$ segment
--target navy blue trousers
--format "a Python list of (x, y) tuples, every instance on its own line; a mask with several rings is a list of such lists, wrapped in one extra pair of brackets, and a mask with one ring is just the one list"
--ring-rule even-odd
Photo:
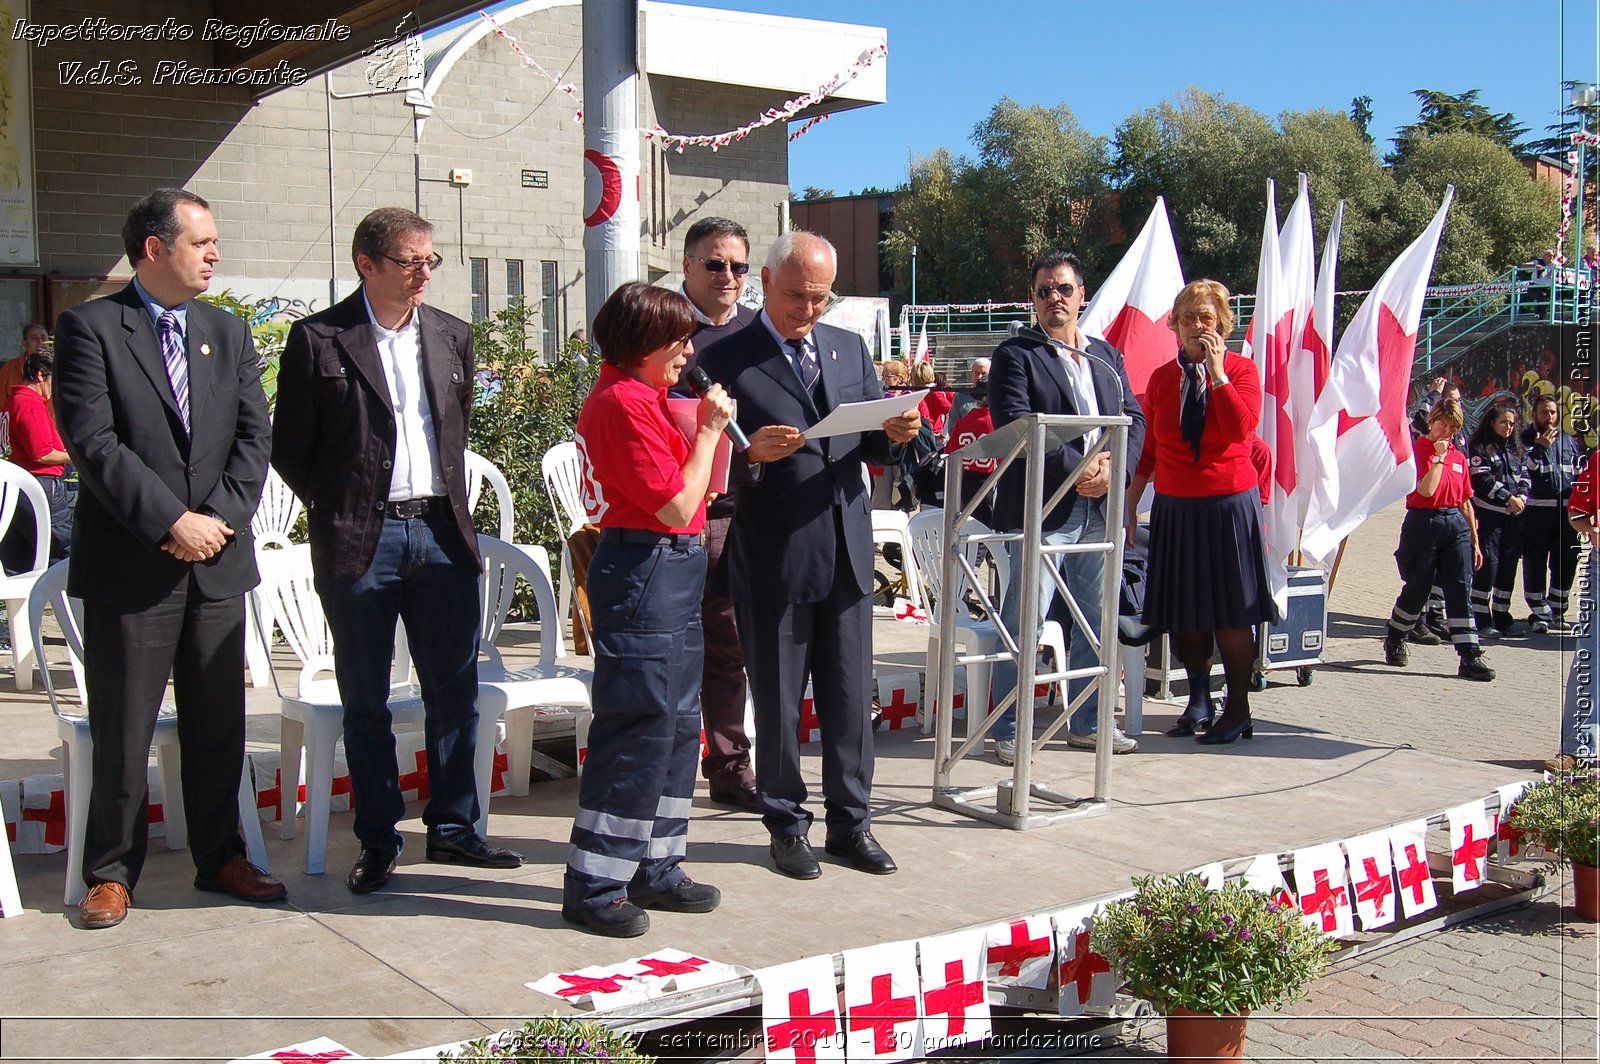
[(1441, 589), (1452, 643), (1460, 654), (1476, 653), (1478, 638), (1470, 607), (1470, 589), (1473, 566), (1471, 533), (1464, 516), (1458, 508), (1434, 509), (1413, 509), (1407, 511), (1395, 557), (1404, 584), (1388, 623), (1390, 634), (1403, 635), (1415, 626), (1433, 585)]

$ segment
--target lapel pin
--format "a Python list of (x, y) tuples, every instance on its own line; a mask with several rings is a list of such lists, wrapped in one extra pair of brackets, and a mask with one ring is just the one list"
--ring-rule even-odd
[(837, 361), (837, 352), (830, 349), (830, 359), (833, 361)]
[(208, 343), (202, 343), (200, 347), (200, 353), (204, 356), (211, 356), (211, 349)]

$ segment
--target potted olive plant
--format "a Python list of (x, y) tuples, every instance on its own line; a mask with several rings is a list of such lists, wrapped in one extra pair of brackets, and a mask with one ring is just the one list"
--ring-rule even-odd
[(1191, 873), (1172, 877), (1135, 879), (1136, 893), (1109, 906), (1093, 923), (1091, 944), (1127, 983), (1130, 994), (1147, 1000), (1167, 1016), (1168, 1059), (1239, 1059), (1242, 1055), (1246, 1022), (1251, 1011), (1277, 1007), (1303, 996), (1307, 986), (1323, 972), (1336, 944), (1304, 923), (1295, 907), (1283, 907), (1265, 895), (1236, 882), (1212, 891), (1199, 875)]
[(467, 1043), (457, 1050), (440, 1054), (438, 1060), (454, 1064), (576, 1064), (653, 1064), (654, 1058), (638, 1051), (628, 1037), (593, 1021), (546, 1015), (526, 1024), (518, 1031), (508, 1030)]
[(1507, 821), (1511, 827), (1535, 840), (1553, 855), (1570, 862), (1573, 870), (1575, 903), (1580, 914), (1590, 920), (1600, 918), (1600, 847), (1600, 778), (1591, 767), (1555, 776), (1530, 787), (1513, 807)]

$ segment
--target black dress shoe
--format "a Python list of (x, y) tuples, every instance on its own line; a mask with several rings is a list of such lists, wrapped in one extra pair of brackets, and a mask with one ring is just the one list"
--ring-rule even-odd
[(789, 837), (773, 837), (769, 849), (777, 870), (790, 877), (806, 880), (818, 878), (821, 873), (820, 865), (806, 837), (802, 835)]
[(897, 864), (877, 842), (870, 832), (860, 832), (841, 838), (828, 837), (825, 843), (825, 850), (828, 854), (844, 858), (849, 864), (860, 871), (880, 875), (892, 874), (897, 871)]
[(625, 898), (598, 909), (563, 906), (561, 912), (562, 918), (568, 922), (585, 927), (594, 933), (605, 937), (622, 938), (638, 937), (648, 932), (650, 925), (649, 915)]
[(352, 893), (362, 894), (377, 891), (385, 886), (395, 866), (397, 855), (386, 850), (374, 848), (362, 848), (347, 878), (347, 887)]
[(1166, 731), (1167, 736), (1176, 738), (1187, 737), (1206, 730), (1211, 726), (1215, 713), (1215, 705), (1209, 702), (1203, 707), (1196, 704), (1189, 704), (1173, 726)]
[(716, 887), (695, 882), (687, 876), (671, 888), (656, 893), (631, 893), (629, 901), (638, 908), (685, 913), (708, 913), (716, 909), (720, 902), (720, 891)]
[(478, 867), (507, 869), (520, 867), (524, 860), (522, 855), (511, 850), (490, 846), (474, 832), (466, 831), (445, 839), (437, 839), (430, 834), (426, 849), (426, 856), (429, 861), (444, 863), (458, 863)]
[(1210, 745), (1221, 745), (1230, 744), (1242, 737), (1248, 739), (1253, 737), (1253, 722), (1248, 716), (1227, 726), (1218, 721), (1207, 733), (1196, 738), (1197, 744)]
[(713, 787), (708, 794), (713, 803), (756, 813), (763, 812), (758, 792), (753, 785), (745, 785), (726, 790)]

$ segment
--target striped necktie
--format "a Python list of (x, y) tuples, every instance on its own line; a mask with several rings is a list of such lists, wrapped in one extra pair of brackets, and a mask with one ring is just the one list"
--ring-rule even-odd
[(159, 329), (162, 351), (167, 373), (186, 434), (190, 432), (190, 411), (187, 361), (177, 323), (176, 312), (168, 310), (159, 317)]
[(809, 350), (802, 339), (792, 339), (785, 342), (792, 353), (792, 360), (797, 374), (803, 386), (808, 394), (815, 396), (816, 388), (820, 374), (820, 367), (814, 354)]

